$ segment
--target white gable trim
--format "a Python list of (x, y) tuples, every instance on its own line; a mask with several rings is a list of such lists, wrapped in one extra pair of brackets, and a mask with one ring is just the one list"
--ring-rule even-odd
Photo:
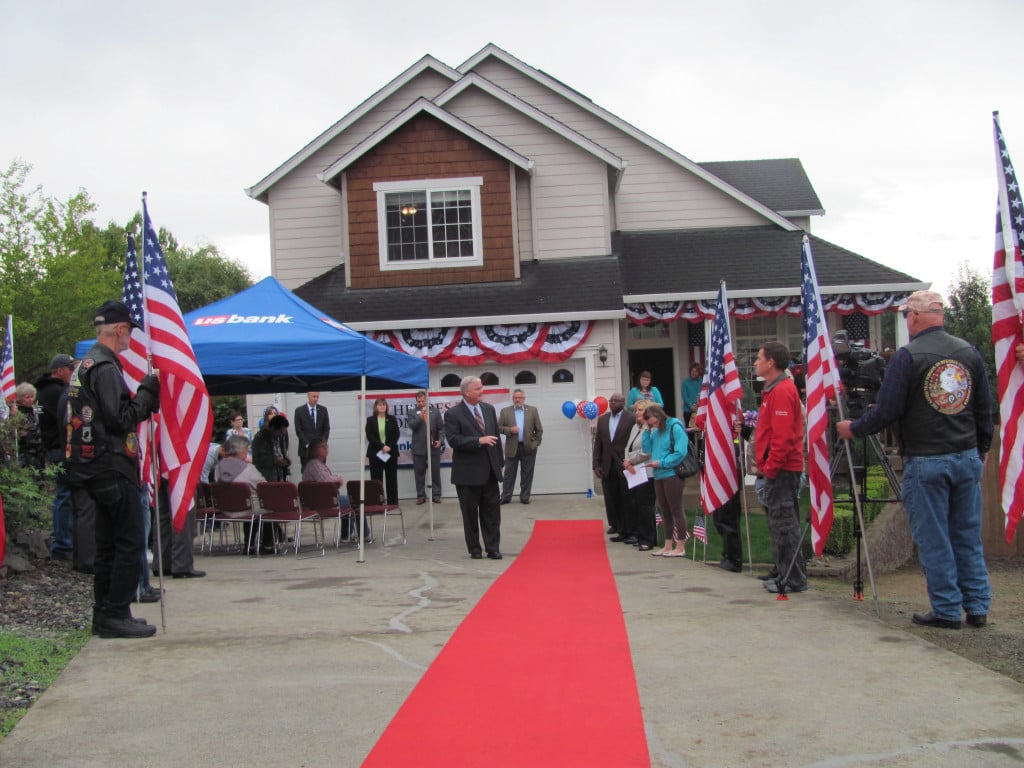
[(433, 103), (443, 106), (470, 87), (475, 86), (489, 95), (537, 122), (563, 138), (595, 156), (621, 173), (627, 166), (627, 162), (590, 139), (478, 74), (470, 72), (433, 99)]
[(453, 81), (457, 80), (463, 75), (430, 55), (426, 55), (400, 74), (304, 147), (297, 153), (255, 185), (246, 189), (246, 194), (252, 198), (267, 202), (264, 197), (270, 188), (312, 155), (405, 85), (427, 70), (432, 70)]
[(327, 183), (384, 140), (413, 117), (421, 113), (426, 113), (478, 143), (484, 146), (515, 165), (532, 174), (535, 163), (443, 109), (422, 96), (342, 156), (326, 169), (316, 176), (322, 182)]
[(607, 122), (626, 134), (702, 179), (713, 186), (787, 231), (798, 231), (799, 227), (778, 213), (704, 169), (678, 152), (643, 132), (546, 74), (533, 68), (491, 43), (475, 54), (457, 68), (460, 73), (466, 74), (486, 58), (492, 56), (553, 91), (582, 109)]

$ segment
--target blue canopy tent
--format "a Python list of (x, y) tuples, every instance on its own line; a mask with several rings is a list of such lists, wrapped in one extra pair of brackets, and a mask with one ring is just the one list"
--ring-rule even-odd
[[(198, 364), (211, 395), (317, 391), (341, 391), (403, 387), (427, 387), (429, 383), (427, 362), (376, 342), (350, 329), (301, 299), (270, 276), (244, 291), (188, 313), (184, 319)], [(77, 344), (76, 356), (81, 357), (95, 342), (90, 341)]]
[[(248, 289), (185, 315), (184, 320), (199, 367), (211, 395), (250, 394), (314, 391), (348, 391), (410, 387), (428, 388), (429, 384), (428, 362), (376, 342), (348, 328), (298, 297), (271, 276)], [(96, 342), (92, 340), (76, 344), (76, 357), (81, 358)], [(359, 562), (363, 562), (363, 515), (360, 509)], [(360, 437), (359, 456), (363, 455), (364, 431), (358, 430)]]

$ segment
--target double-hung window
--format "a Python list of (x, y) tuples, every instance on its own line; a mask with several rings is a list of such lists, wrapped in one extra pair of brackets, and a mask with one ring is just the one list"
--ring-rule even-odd
[(374, 184), (377, 201), (381, 270), (436, 267), (470, 266), (483, 264), (482, 251), (480, 196), (482, 177), (381, 182)]

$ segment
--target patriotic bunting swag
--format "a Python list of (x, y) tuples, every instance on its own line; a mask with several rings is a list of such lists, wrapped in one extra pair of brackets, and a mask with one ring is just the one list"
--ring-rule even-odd
[(803, 339), (806, 385), (806, 425), (808, 456), (808, 475), (811, 497), (812, 519), (812, 542), (815, 554), (820, 558), (833, 521), (833, 492), (830, 475), (827, 402), (838, 398), (837, 373), (831, 345), (826, 335), (827, 327), (824, 320), (809, 239), (805, 236), (803, 240), (801, 300), (803, 308)]
[(1004, 513), (1006, 542), (1011, 544), (1024, 510), (1024, 368), (1016, 361), (1015, 347), (1023, 342), (1021, 312), (1024, 307), (1024, 269), (1022, 265), (1021, 243), (1024, 238), (1024, 210), (1021, 193), (998, 120), (998, 112), (993, 114), (996, 161), (998, 174), (998, 204), (992, 289), (993, 322), (992, 331), (997, 371), (1001, 450), (999, 464), (999, 482)]
[(374, 335), (375, 340), (434, 364), (442, 362), (470, 366), (489, 361), (511, 363), (529, 359), (537, 359), (547, 362), (560, 362), (570, 357), (587, 338), (592, 328), (591, 321), (571, 321), (556, 323), (541, 323), (424, 329), (410, 329), (382, 332)]

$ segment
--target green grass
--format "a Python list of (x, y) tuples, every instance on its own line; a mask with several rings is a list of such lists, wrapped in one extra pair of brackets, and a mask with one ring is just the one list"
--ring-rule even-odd
[[(0, 688), (6, 695), (21, 688), (29, 687), (37, 693), (47, 689), (90, 638), (90, 629), (66, 631), (50, 638), (27, 638), (10, 631), (0, 631)], [(0, 742), (6, 737), (27, 711), (29, 703), (26, 699), (26, 706), (0, 710)]]
[[(750, 539), (750, 549), (753, 554), (753, 563), (772, 563), (771, 545), (766, 518), (759, 507), (750, 511), (749, 517)], [(718, 562), (722, 555), (722, 540), (715, 528), (713, 518), (707, 521), (708, 540), (706, 557), (705, 559), (703, 544), (696, 542), (697, 558)], [(746, 523), (744, 516), (740, 516), (740, 535), (744, 556), (744, 562), (749, 562)], [(686, 513), (691, 529), (698, 510), (687, 509)], [(692, 554), (693, 542), (689, 542), (687, 551)]]

